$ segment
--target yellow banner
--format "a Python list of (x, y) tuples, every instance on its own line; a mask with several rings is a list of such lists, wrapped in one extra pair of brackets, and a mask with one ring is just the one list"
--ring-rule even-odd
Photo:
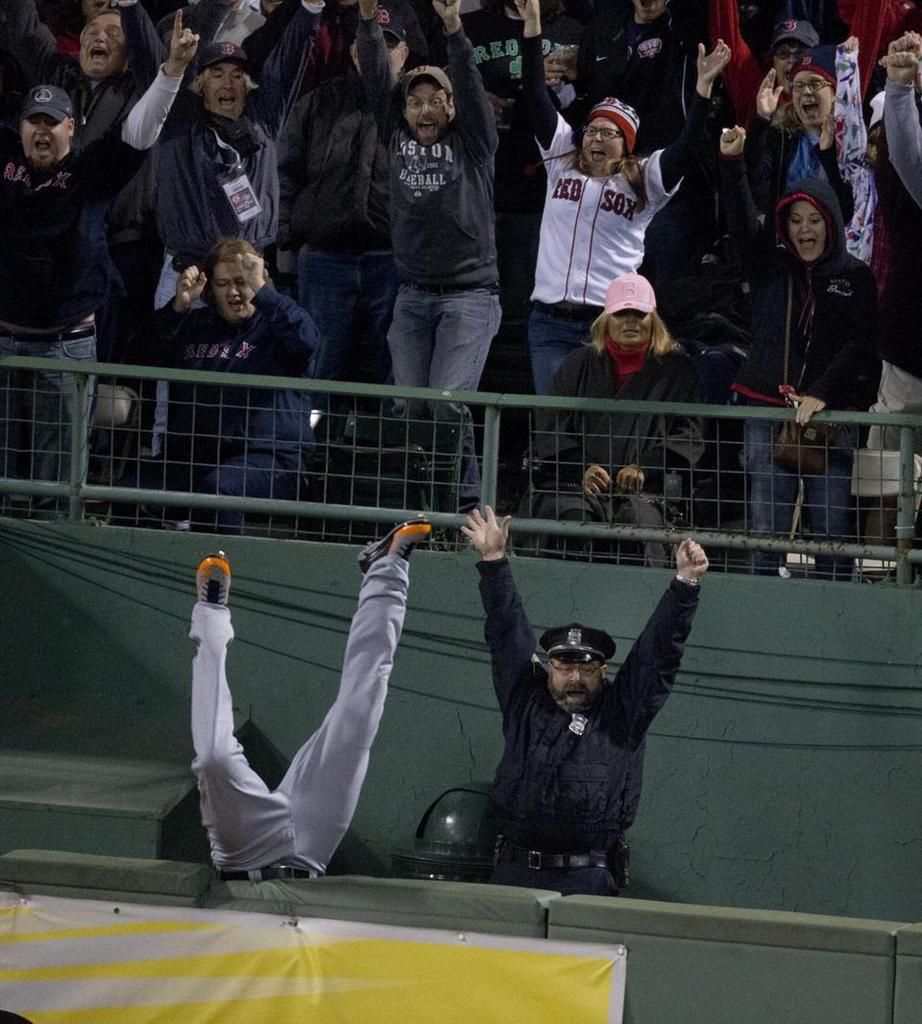
[(0, 894), (0, 1007), (36, 1024), (278, 1024), (305, 1021), (315, 1024), (491, 1024), (622, 1024), (626, 960), (624, 947), (560, 942), (244, 913), (24, 896), (4, 892)]

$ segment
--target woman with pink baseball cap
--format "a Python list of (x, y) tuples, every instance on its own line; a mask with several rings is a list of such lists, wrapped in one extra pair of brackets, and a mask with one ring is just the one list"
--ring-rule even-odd
[[(700, 420), (683, 414), (610, 412), (570, 409), (549, 411), (539, 415), (535, 440), (536, 470), (530, 504), (532, 517), (602, 522), (639, 522), (646, 512), (648, 525), (662, 525), (662, 505), (649, 500), (689, 496), (691, 468), (699, 461), (704, 449)], [(570, 353), (554, 375), (552, 393), (559, 396), (636, 401), (696, 403), (701, 401), (700, 385), (692, 360), (674, 340), (657, 312), (654, 290), (647, 279), (633, 272), (617, 277), (607, 288), (603, 309), (590, 327), (590, 343)], [(656, 565), (666, 557), (663, 545), (646, 544), (643, 560)], [(635, 498), (643, 490), (646, 502)]]
[(670, 200), (695, 157), (695, 148), (704, 130), (713, 83), (731, 58), (729, 48), (720, 40), (709, 55), (701, 45), (698, 52), (696, 96), (679, 139), (645, 159), (632, 152), (640, 120), (635, 110), (612, 96), (592, 108), (585, 126), (576, 134), (554, 107), (546, 91), (541, 50), (541, 24), (538, 0), (515, 0), (525, 23), (522, 45), (524, 98), (548, 176), (529, 326), (529, 346), (536, 393), (549, 394), (554, 372), (570, 351), (584, 344), (587, 327), (601, 312), (609, 282), (617, 276), (637, 271), (644, 257), (644, 233), (656, 213)]

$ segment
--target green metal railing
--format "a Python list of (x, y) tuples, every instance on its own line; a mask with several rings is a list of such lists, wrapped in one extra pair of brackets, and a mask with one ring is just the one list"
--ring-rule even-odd
[[(58, 483), (0, 477), (0, 493), (67, 499), (69, 520), (81, 521), (86, 502), (156, 503), (161, 506), (238, 510), (249, 513), (324, 519), (335, 517), (369, 523), (388, 523), (417, 514), (421, 509), (225, 496), (181, 491), (153, 490), (97, 485), (88, 481), (90, 414), (84, 397), (91, 377), (136, 381), (161, 381), (267, 390), (282, 389), (354, 399), (401, 399), (429, 403), (461, 403), (482, 409), (481, 455), (483, 504), (497, 505), (502, 416), (511, 411), (572, 410), (631, 413), (670, 413), (721, 421), (756, 419), (780, 422), (793, 414), (782, 409), (647, 402), (612, 401), (479, 392), (460, 392), (253, 375), (249, 376), (81, 361), (67, 363), (66, 371), (74, 373), (78, 398), (73, 404), (69, 481)], [(911, 582), (911, 565), (922, 562), (922, 550), (912, 549), (915, 515), (914, 451), (916, 430), (922, 431), (922, 416), (838, 412), (818, 414), (817, 420), (860, 427), (881, 424), (900, 430), (899, 482), (895, 546), (788, 538), (753, 538), (741, 532), (693, 527), (695, 537), (705, 546), (736, 551), (765, 550), (805, 555), (828, 554), (895, 563), (897, 583)], [(676, 542), (677, 530), (594, 523), (569, 523), (543, 519), (518, 519), (512, 529), (564, 538)], [(21, 357), (0, 358), (0, 370), (62, 370), (62, 361)], [(454, 512), (426, 512), (437, 527), (453, 528), (463, 524), (464, 516)]]

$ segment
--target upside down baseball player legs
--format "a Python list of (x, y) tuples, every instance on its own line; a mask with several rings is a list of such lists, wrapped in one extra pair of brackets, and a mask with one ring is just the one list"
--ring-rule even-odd
[(409, 576), (406, 562), (394, 554), (375, 561), (365, 576), (347, 641), (338, 696), (320, 727), (296, 753), (282, 783), (272, 792), (250, 767), (234, 735), (232, 700), (225, 672), (227, 646), (234, 635), (228, 607), (200, 602), (194, 606), (190, 636), (198, 643), (193, 668), (192, 725), (195, 756), (192, 768), (199, 785), (203, 821), (209, 836), (214, 863), (218, 869), (252, 871), (281, 861), (322, 874), (351, 821), (366, 772), (369, 753), (382, 714), (388, 679), (404, 619)]
[(369, 754), (383, 711), (388, 682), (405, 615), (409, 577), (406, 561), (391, 555), (371, 568), (365, 578), (347, 641), (339, 692), (321, 727), (297, 753), (278, 790), (290, 799), (295, 830), (295, 856), (323, 872), (350, 824), (368, 767)]

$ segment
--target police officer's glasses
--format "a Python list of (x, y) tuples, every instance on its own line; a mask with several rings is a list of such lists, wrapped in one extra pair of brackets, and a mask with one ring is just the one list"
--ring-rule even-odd
[(603, 140), (610, 141), (619, 138), (623, 138), (623, 134), (619, 129), (599, 126), (585, 126), (582, 130), (584, 136), (588, 138), (598, 137)]
[(600, 670), (601, 666), (599, 662), (580, 662), (566, 661), (555, 658), (550, 658), (549, 663), (556, 671), (567, 674), (577, 670), (581, 678), (590, 678)]

